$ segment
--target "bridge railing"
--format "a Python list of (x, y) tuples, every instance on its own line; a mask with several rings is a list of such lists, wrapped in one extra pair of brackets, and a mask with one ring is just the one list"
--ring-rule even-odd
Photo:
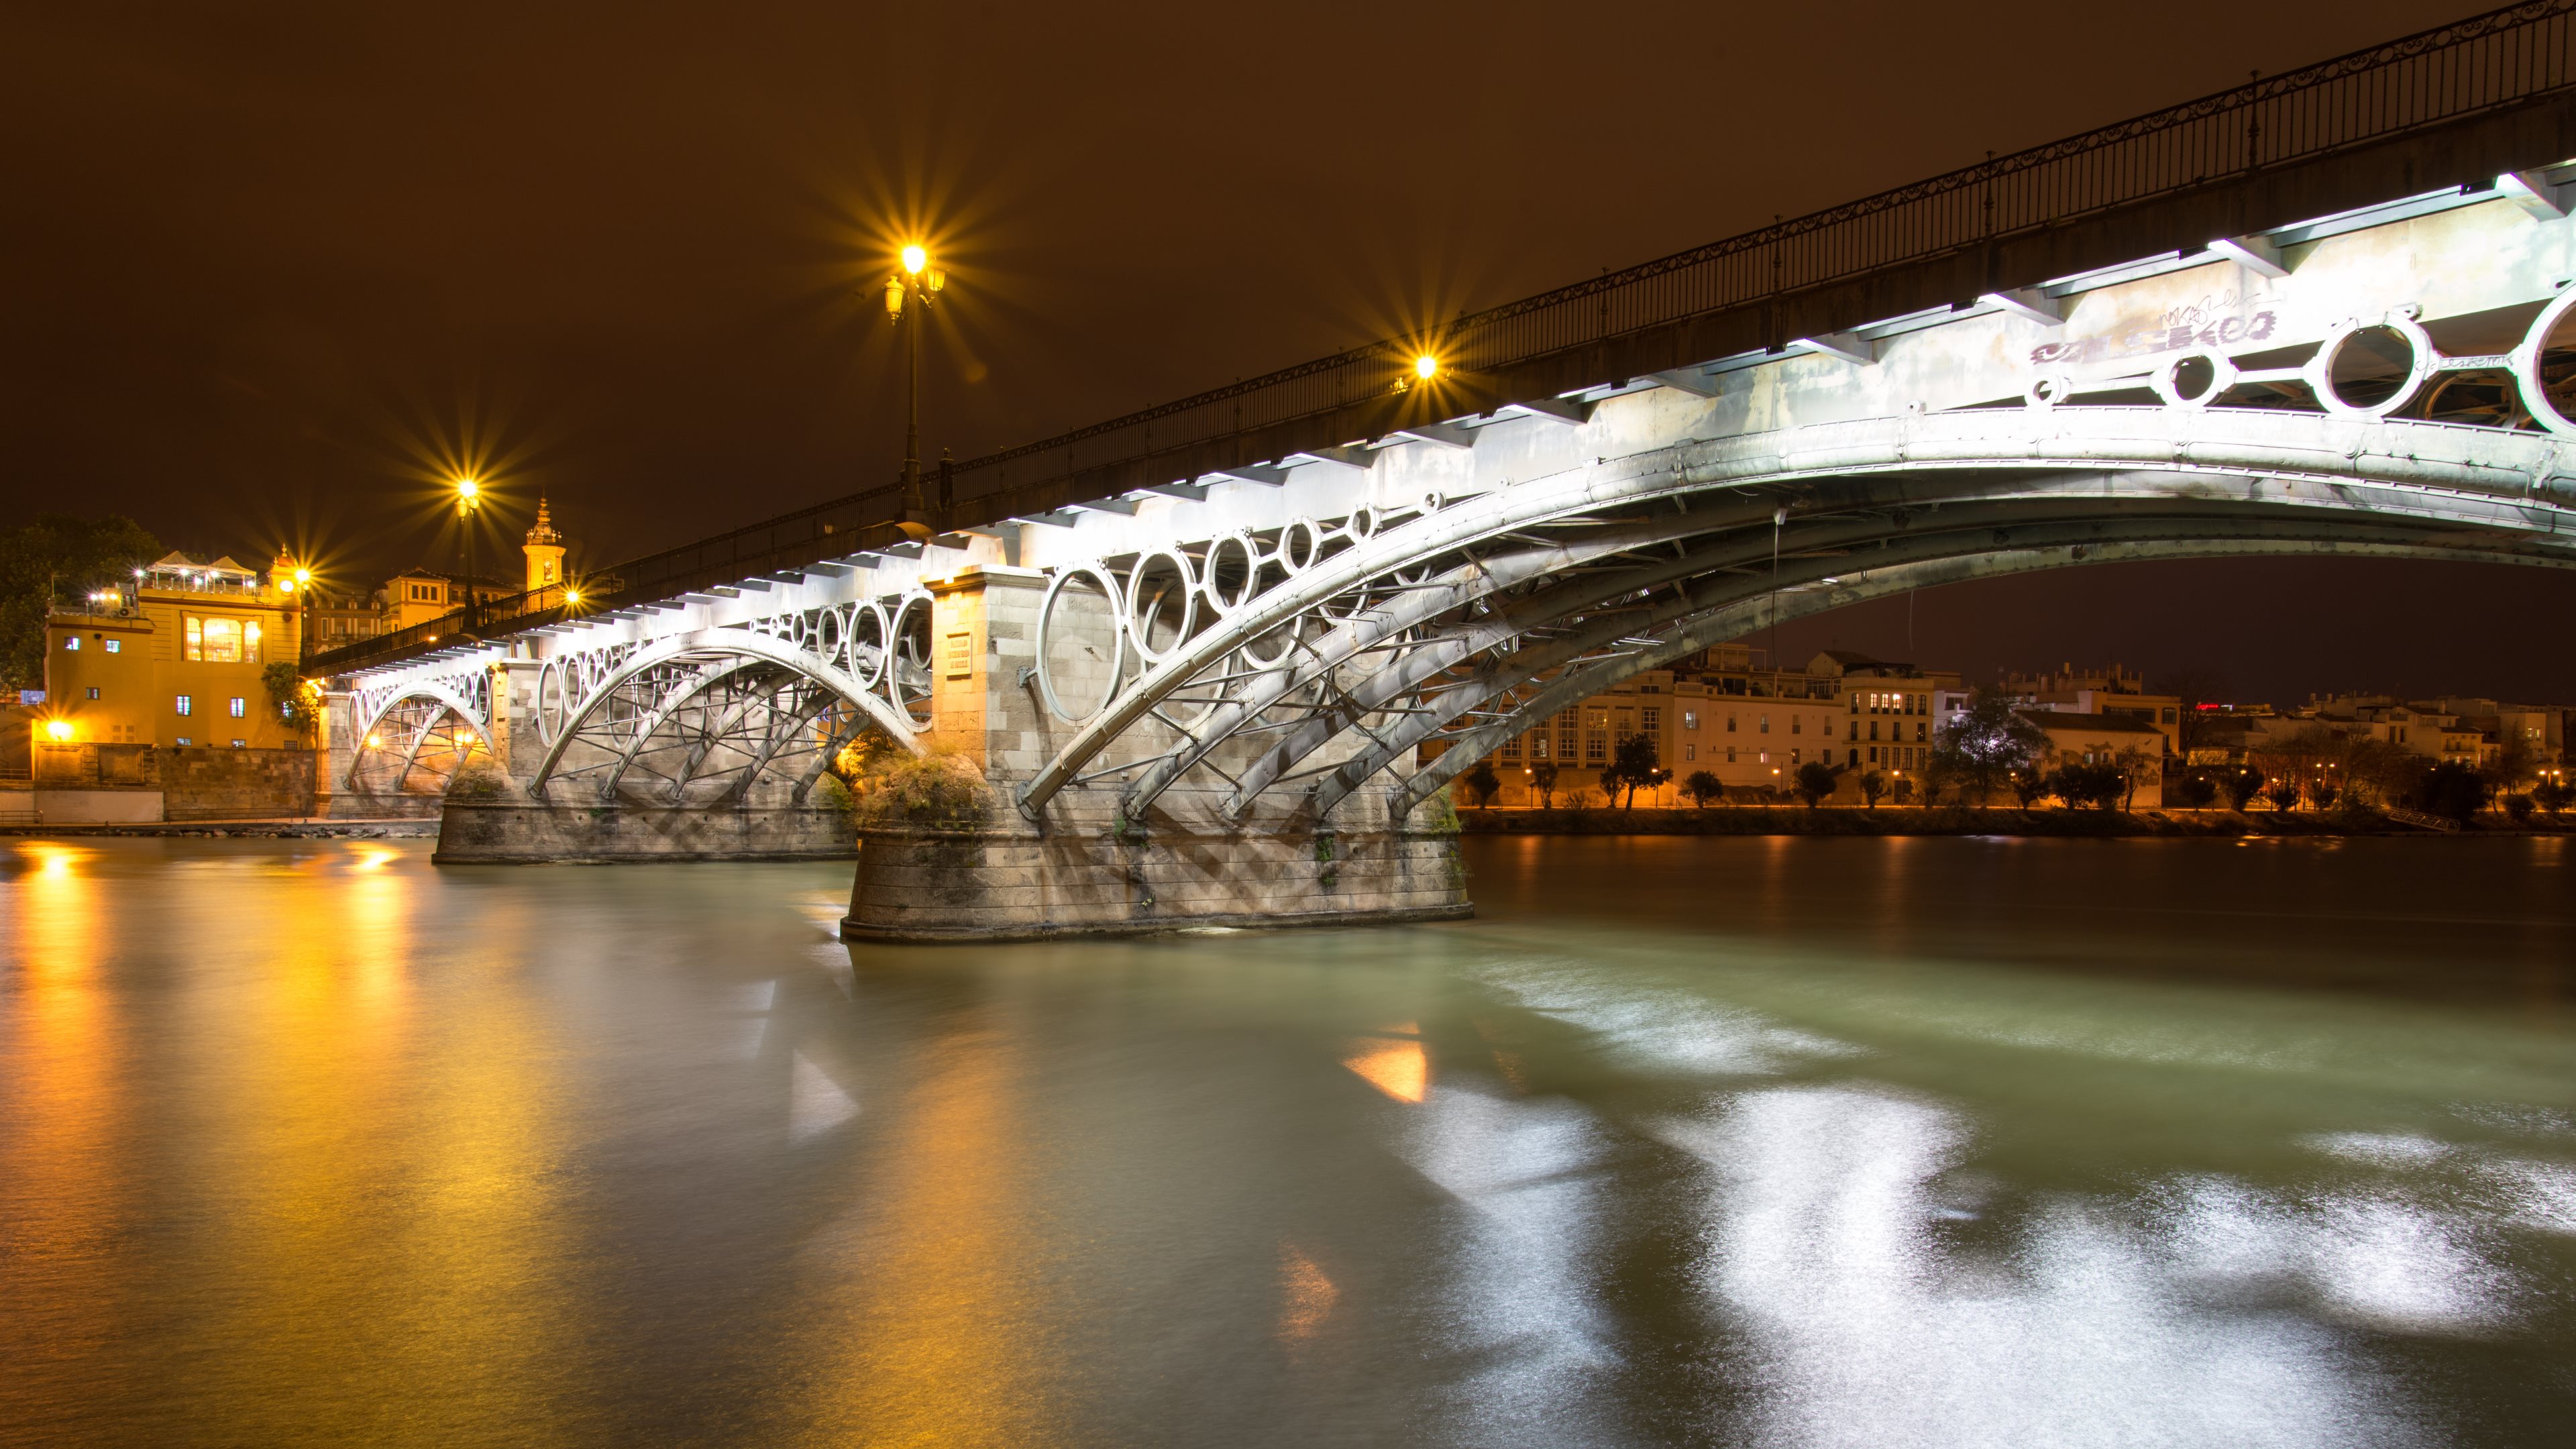
[[(2576, 82), (2576, 0), (2541, 0), (2502, 9), (1453, 320), (1424, 335), (1392, 338), (955, 465), (943, 481), (965, 511), (987, 520), (1043, 506), (1043, 498), (1087, 472), (1293, 429), (1405, 394), (1418, 352), (1436, 353), (1446, 374), (1493, 374), (1781, 296), (1971, 249), (2205, 185), (2525, 104)], [(644, 601), (717, 581), (856, 552), (860, 530), (896, 515), (899, 490), (888, 484), (615, 566), (622, 588), (586, 603)], [(315, 656), (314, 668), (332, 673), (394, 658), (456, 633), (466, 621), (457, 615)], [(563, 617), (561, 601), (526, 595), (484, 607), (483, 632), (532, 627)]]

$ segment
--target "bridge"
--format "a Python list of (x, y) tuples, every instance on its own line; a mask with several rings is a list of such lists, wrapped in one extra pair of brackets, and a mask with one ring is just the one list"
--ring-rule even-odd
[[(335, 812), (439, 809), (444, 861), (860, 855), (847, 932), (857, 938), (982, 939), (1198, 924), (1424, 918), (1468, 909), (1441, 786), (1504, 741), (1630, 676), (1781, 621), (1929, 585), (2102, 562), (2308, 554), (2570, 566), (2576, 554), (2576, 0), (2510, 8), (1552, 292), (950, 468), (929, 497), (863, 492), (614, 568), (618, 592), (575, 603), (547, 589), (325, 655)], [(935, 757), (885, 778), (966, 782), (946, 795), (842, 783), (865, 755)]]

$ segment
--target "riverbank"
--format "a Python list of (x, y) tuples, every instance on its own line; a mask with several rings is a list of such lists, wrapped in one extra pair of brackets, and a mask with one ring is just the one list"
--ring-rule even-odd
[(433, 818), (358, 820), (297, 819), (125, 823), (121, 824), (0, 824), (0, 838), (155, 837), (325, 839), (435, 839), (441, 822)]
[[(1512, 810), (1469, 808), (1457, 811), (1462, 830), (1471, 834), (1588, 835), (1738, 835), (1927, 836), (2006, 835), (2045, 837), (2242, 837), (2425, 835), (2440, 833), (2369, 814), (2210, 810), (2121, 812), (2117, 811), (1881, 807), (1877, 808), (1721, 807), (1681, 808)], [(2483, 821), (2459, 832), (2465, 836), (2570, 834), (2571, 821), (2537, 815), (2525, 824)]]

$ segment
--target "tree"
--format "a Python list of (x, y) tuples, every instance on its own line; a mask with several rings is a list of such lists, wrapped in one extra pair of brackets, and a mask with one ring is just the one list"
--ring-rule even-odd
[(0, 537), (0, 666), (12, 688), (41, 688), (44, 675), (44, 634), (47, 611), (56, 604), (78, 604), (92, 591), (131, 579), (134, 570), (158, 558), (165, 550), (149, 533), (122, 515), (108, 514), (94, 521), (49, 513)]
[(1501, 787), (1501, 781), (1489, 760), (1481, 760), (1460, 778), (1477, 807), (1482, 807), (1490, 803)]
[(2480, 771), (2494, 792), (2514, 790), (2533, 777), (2540, 761), (2525, 736), (2509, 727), (2498, 731), (2498, 747), (2495, 753), (2481, 764)]
[[(1660, 768), (1658, 752), (1652, 738), (1642, 734), (1631, 734), (1620, 739), (1615, 745), (1610, 765), (1599, 774), (1602, 787), (1622, 808), (1633, 808), (1633, 795), (1639, 787), (1656, 788), (1670, 778), (1669, 772)], [(1623, 789), (1625, 800), (1616, 798)]]
[(1958, 784), (1964, 794), (1973, 794), (1981, 808), (1987, 804), (1993, 792), (2046, 747), (2046, 736), (2016, 711), (2013, 700), (1997, 691), (1980, 687), (1973, 695), (1965, 711), (1952, 723), (1943, 727), (1932, 755), (1931, 767)]
[(1699, 807), (1704, 808), (1713, 800), (1721, 798), (1724, 793), (1724, 786), (1717, 776), (1707, 770), (1695, 771), (1683, 782), (1682, 789)]
[(2205, 774), (2191, 773), (2182, 776), (2175, 781), (2172, 793), (2180, 804), (2188, 808), (2202, 809), (2207, 807), (2218, 797), (2218, 785)]
[(1810, 761), (1798, 767), (1793, 778), (1793, 791), (1811, 809), (1817, 808), (1822, 799), (1834, 793), (1837, 782), (1837, 772), (1830, 766), (1820, 761)]
[(2415, 805), (2426, 813), (2467, 824), (2487, 805), (2494, 789), (2477, 768), (2458, 761), (2442, 761), (2425, 772), (2415, 792)]
[(2296, 779), (2285, 777), (2272, 780), (2264, 788), (2263, 793), (2276, 811), (2287, 812), (2295, 810), (2303, 792)]
[(2554, 814), (2564, 810), (2569, 803), (2576, 802), (2576, 786), (2572, 786), (2559, 777), (2543, 778), (2531, 793), (2535, 805)]
[(2312, 774), (2305, 785), (2305, 793), (2311, 807), (2322, 812), (2332, 807), (2340, 792), (2334, 777), (2331, 773), (2321, 771)]
[(2163, 764), (2160, 739), (2158, 749), (2154, 754), (2135, 744), (2122, 747), (2112, 758), (2110, 765), (2120, 773), (2122, 785), (2119, 795), (2119, 807), (2125, 814), (2133, 809), (2134, 796), (2139, 785), (2151, 772), (2161, 775)]
[(1866, 806), (1872, 809), (1887, 792), (1888, 780), (1881, 771), (1871, 770), (1859, 776), (1858, 785)]
[(2242, 812), (2265, 784), (2265, 777), (2261, 771), (2249, 766), (2238, 766), (2229, 769), (2220, 776), (2219, 786), (2228, 798), (2231, 809)]
[(1541, 809), (1553, 809), (1553, 796), (1559, 773), (1559, 767), (1553, 760), (1539, 759), (1530, 766), (1530, 776), (1533, 787), (1540, 793)]
[(2027, 765), (2012, 771), (2009, 783), (2022, 809), (2028, 810), (2034, 807), (2040, 799), (2052, 793), (2049, 774)]
[(309, 738), (320, 724), (323, 710), (319, 683), (302, 679), (295, 663), (279, 660), (268, 665), (262, 671), (262, 679), (272, 702), (289, 728)]

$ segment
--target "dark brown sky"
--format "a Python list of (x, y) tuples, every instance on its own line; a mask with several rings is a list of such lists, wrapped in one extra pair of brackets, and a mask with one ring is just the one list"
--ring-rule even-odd
[[(34, 6), (0, 11), (0, 312), (7, 510), (123, 508), (173, 544), (242, 554), (309, 546), (352, 582), (453, 554), (429, 478), (460, 453), (484, 458), (512, 536), (540, 488), (598, 563), (888, 479), (901, 450), (892, 338), (872, 293), (898, 231), (927, 224), (954, 276), (931, 356), (926, 439), (965, 457), (1376, 336), (1409, 317), (1481, 305), (1673, 250), (2466, 14), (2476, 5), (2251, 6), (2176, 0), (2139, 12), (2101, 7), (1387, 5), (1049, 7), (969, 1), (886, 9), (858, 6)], [(2255, 695), (2373, 682), (2576, 697), (2576, 660), (2507, 620), (2568, 617), (2576, 582), (2524, 571), (2279, 563), (2103, 569), (1924, 596), (1915, 652), (1978, 672), (2075, 656), (2217, 666)], [(1901, 649), (1904, 610), (1882, 607), (1800, 629), (1789, 640)]]

